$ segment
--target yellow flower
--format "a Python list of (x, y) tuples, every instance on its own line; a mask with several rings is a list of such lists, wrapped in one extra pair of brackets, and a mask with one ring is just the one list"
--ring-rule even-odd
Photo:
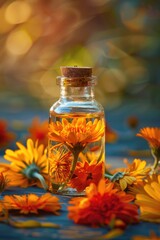
[(121, 190), (125, 190), (126, 189), (128, 185), (132, 185), (136, 180), (136, 178), (131, 176), (129, 176), (126, 172), (126, 175), (125, 173), (123, 177), (119, 179), (119, 182)]
[(128, 192), (133, 195), (136, 196), (136, 194), (143, 194), (141, 193), (145, 194), (144, 186), (147, 184), (149, 184), (154, 181), (158, 181), (158, 176), (157, 174), (153, 174), (148, 176), (144, 179), (142, 180), (144, 181), (138, 182), (132, 186), (128, 186)]
[(147, 127), (140, 130), (140, 133), (137, 134), (137, 136), (144, 138), (148, 143), (151, 149), (151, 152), (155, 160), (154, 161), (153, 168), (153, 172), (158, 166), (158, 164), (160, 160), (160, 128), (152, 127), (153, 128)]
[(143, 138), (146, 140), (147, 140), (147, 141), (152, 148), (160, 148), (160, 128), (154, 127), (148, 127), (141, 129), (139, 133), (136, 135)]
[(143, 161), (139, 159), (134, 159), (134, 160), (131, 164), (126, 161), (127, 167), (127, 168), (116, 169), (112, 172), (115, 173), (112, 178), (113, 178), (113, 181), (115, 181), (119, 183), (121, 189), (124, 190), (129, 186), (135, 184), (136, 184), (143, 181), (144, 177), (147, 177), (151, 169), (148, 167), (146, 167), (146, 161)]
[(55, 196), (53, 196), (49, 193), (47, 193), (41, 196), (37, 196), (36, 194), (20, 195), (6, 195), (3, 200), (7, 209), (18, 210), (20, 210), (20, 213), (24, 214), (33, 213), (38, 214), (38, 210), (41, 210), (54, 213), (54, 214), (58, 215), (58, 212), (61, 208), (61, 204), (60, 206), (59, 199)]
[(148, 176), (149, 173), (151, 169), (148, 167), (146, 167), (146, 161), (138, 159), (134, 159), (134, 160), (131, 164), (126, 161), (127, 166), (128, 164), (128, 169), (127, 171), (131, 174), (129, 175), (135, 177), (137, 181), (141, 181), (144, 177)]
[(44, 147), (45, 146), (41, 145), (38, 146), (38, 141), (34, 144), (32, 140), (28, 138), (27, 143), (27, 147), (18, 142), (17, 143), (17, 147), (18, 145), (19, 149), (14, 151), (9, 149), (7, 149), (5, 153), (4, 158), (10, 162), (10, 165), (6, 164), (6, 169), (9, 165), (10, 167), (9, 169), (5, 171), (5, 173), (10, 181), (10, 186), (14, 186), (27, 187), (32, 185), (36, 185), (40, 187), (42, 186), (45, 188), (47, 188), (45, 181), (46, 179), (47, 181), (48, 173), (47, 158), (45, 153), (44, 151)]
[(35, 118), (34, 118), (30, 126), (29, 127), (28, 132), (29, 130), (29, 136), (27, 136), (33, 140), (33, 141), (37, 141), (37, 139), (39, 144), (44, 144), (42, 145), (47, 146), (48, 142), (48, 121), (46, 121), (40, 122), (39, 118), (37, 117)]
[(66, 120), (68, 119), (62, 119), (62, 124), (59, 120), (58, 122), (49, 124), (49, 133), (48, 135), (50, 140), (63, 143), (63, 144), (67, 145), (70, 150), (73, 150), (73, 148), (78, 148), (79, 152), (83, 150), (85, 146), (89, 143), (95, 142), (100, 140), (103, 135), (104, 137), (104, 132), (105, 128), (104, 121), (95, 119), (94, 122), (90, 121), (86, 122), (86, 118), (82, 117), (78, 117), (80, 118), (75, 118), (70, 122)]
[(143, 192), (136, 195), (136, 204), (140, 206), (140, 211), (141, 213), (140, 218), (143, 220), (152, 222), (156, 222), (160, 223), (160, 176), (159, 174), (156, 181), (154, 177), (152, 181), (151, 179), (144, 185), (143, 190)]

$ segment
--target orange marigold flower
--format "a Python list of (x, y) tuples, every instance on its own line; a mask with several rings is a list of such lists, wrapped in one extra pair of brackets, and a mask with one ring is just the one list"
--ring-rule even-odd
[(132, 163), (130, 164), (126, 159), (126, 163), (128, 167), (127, 170), (130, 174), (130, 175), (134, 177), (139, 181), (141, 181), (144, 177), (148, 176), (149, 173), (151, 169), (149, 168), (151, 167), (147, 167), (146, 164), (147, 164), (146, 161), (138, 159), (134, 159)]
[(31, 124), (28, 130), (29, 132), (29, 134), (28, 138), (30, 138), (34, 141), (36, 141), (38, 140), (39, 145), (40, 144), (44, 144), (42, 145), (47, 146), (48, 142), (48, 121), (46, 121), (40, 122), (40, 119), (37, 117), (33, 119)]
[(153, 128), (147, 127), (142, 129), (141, 129), (139, 133), (138, 132), (137, 136), (144, 138), (148, 143), (151, 149), (151, 152), (155, 160), (153, 166), (153, 172), (158, 166), (158, 164), (160, 160), (160, 128), (152, 127)]
[[(88, 162), (87, 160), (86, 160), (82, 162), (78, 162), (76, 168), (69, 184), (72, 188), (76, 188), (78, 192), (79, 192), (83, 191), (86, 187), (90, 185), (90, 183), (94, 183), (97, 185), (100, 180), (102, 177), (104, 165), (103, 161), (99, 161), (97, 164), (97, 160), (93, 159), (93, 160)], [(85, 157), (84, 155), (83, 157)]]
[(144, 181), (139, 182), (132, 186), (128, 186), (128, 193), (132, 194), (132, 195), (136, 196), (136, 194), (145, 194), (144, 186), (147, 184), (151, 184), (154, 180), (155, 181), (157, 182), (158, 180), (158, 176), (160, 175), (156, 174), (151, 174), (153, 175), (146, 176), (148, 177), (142, 180)]
[(59, 121), (55, 122), (57, 123), (52, 122), (49, 126), (49, 131), (48, 135), (50, 140), (63, 143), (68, 146), (71, 151), (74, 148), (78, 148), (79, 152), (83, 150), (85, 146), (89, 143), (99, 141), (104, 134), (105, 124), (104, 126), (104, 121), (95, 119), (94, 122), (90, 121), (86, 122), (86, 118), (82, 117), (77, 117), (79, 118), (75, 118), (70, 122), (64, 118), (62, 119), (62, 123)]
[(143, 161), (139, 159), (134, 159), (134, 160), (131, 164), (126, 160), (127, 167), (126, 168), (116, 169), (112, 172), (115, 173), (116, 173), (120, 171), (121, 175), (120, 173), (117, 177), (115, 175), (115, 179), (112, 180), (118, 182), (122, 190), (124, 190), (130, 185), (134, 185), (140, 182), (142, 182), (145, 177), (147, 177), (151, 170), (151, 168), (147, 167), (146, 166), (146, 161)]
[(138, 134), (136, 135), (143, 138), (146, 140), (147, 140), (147, 141), (152, 148), (159, 148), (160, 150), (160, 128), (154, 127), (145, 127), (147, 128), (142, 128)]
[(49, 157), (48, 157), (50, 172), (49, 171), (50, 176), (50, 180), (54, 182), (54, 184), (60, 184), (66, 181), (70, 172), (71, 165), (72, 161), (72, 157), (70, 152), (64, 152), (60, 147), (57, 151), (56, 149), (51, 153), (49, 153)]
[(15, 136), (15, 134), (11, 132), (10, 133), (7, 129), (7, 121), (0, 119), (0, 148), (2, 148), (6, 146), (12, 141), (14, 140)]
[(71, 199), (70, 204), (73, 205), (68, 207), (69, 213), (69, 218), (74, 220), (75, 223), (81, 224), (85, 224), (93, 226), (99, 226), (108, 225), (117, 220), (121, 220), (125, 225), (133, 222), (137, 222), (138, 216), (137, 206), (129, 203), (133, 200), (133, 196), (129, 195), (124, 192), (113, 189), (114, 184), (110, 183), (106, 185), (104, 179), (101, 179), (97, 187), (93, 182), (86, 190), (87, 198), (83, 197), (75, 198)]
[(145, 184), (143, 188), (143, 192), (136, 195), (136, 199), (138, 199), (134, 202), (139, 206), (140, 206), (140, 210), (141, 214), (140, 213), (140, 218), (145, 221), (156, 222), (160, 223), (160, 175), (158, 175), (157, 178), (157, 180), (155, 180), (155, 176), (152, 181), (151, 179)]
[(41, 210), (54, 213), (54, 214), (58, 215), (58, 211), (61, 209), (61, 205), (60, 205), (59, 200), (56, 196), (52, 196), (50, 193), (47, 193), (40, 196), (35, 195), (37, 194), (19, 195), (6, 195), (3, 200), (7, 209), (18, 210), (20, 210), (20, 213), (24, 214), (33, 213), (37, 214), (39, 209), (40, 210)]
[[(11, 186), (15, 186), (26, 187), (33, 185), (38, 185), (36, 186), (47, 188), (45, 181), (46, 180), (47, 182), (48, 177), (48, 173), (47, 158), (44, 149), (44, 145), (39, 145), (38, 147), (38, 143), (37, 141), (34, 145), (33, 140), (29, 139), (27, 141), (27, 146), (22, 145), (21, 143), (17, 142), (17, 147), (18, 145), (19, 149), (14, 151), (9, 149), (7, 149), (5, 153), (4, 158), (10, 162), (10, 165), (6, 164), (6, 169), (5, 173), (10, 181), (9, 185)], [(7, 171), (7, 166), (11, 166), (10, 167)]]

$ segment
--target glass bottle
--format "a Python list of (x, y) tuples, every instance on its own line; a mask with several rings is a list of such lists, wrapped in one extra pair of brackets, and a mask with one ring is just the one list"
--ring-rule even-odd
[(92, 75), (92, 68), (86, 67), (61, 67), (62, 76), (57, 76), (57, 82), (60, 87), (60, 99), (56, 102), (53, 105), (50, 109), (48, 143), (49, 178), (49, 188), (51, 192), (67, 195), (85, 195), (85, 189), (91, 182), (97, 184), (104, 174), (105, 162), (105, 120), (103, 107), (94, 99), (94, 86), (96, 83), (96, 77)]

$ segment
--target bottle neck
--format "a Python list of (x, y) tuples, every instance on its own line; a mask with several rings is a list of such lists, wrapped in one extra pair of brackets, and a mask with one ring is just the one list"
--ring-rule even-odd
[(57, 84), (60, 85), (60, 97), (62, 100), (73, 101), (92, 101), (94, 98), (94, 86), (96, 83), (96, 78), (95, 76), (89, 77), (66, 77), (60, 76), (58, 77), (57, 78)]
[(92, 101), (94, 98), (94, 86), (77, 87), (69, 86), (61, 86), (60, 89), (60, 98), (64, 100), (65, 99), (69, 101)]

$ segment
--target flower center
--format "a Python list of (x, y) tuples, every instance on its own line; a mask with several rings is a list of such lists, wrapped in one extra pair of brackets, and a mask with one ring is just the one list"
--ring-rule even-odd
[(92, 174), (93, 173), (88, 173), (87, 180), (92, 179), (93, 179)]

